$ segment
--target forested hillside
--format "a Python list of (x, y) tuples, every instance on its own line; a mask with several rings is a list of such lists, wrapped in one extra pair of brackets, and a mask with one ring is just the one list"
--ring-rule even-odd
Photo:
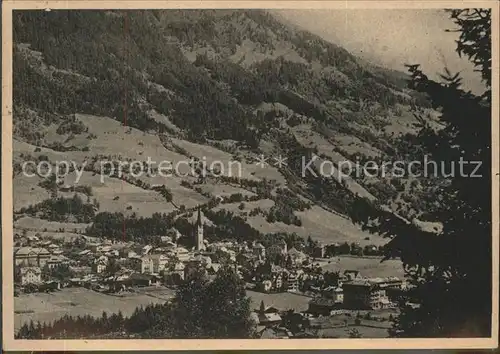
[[(357, 196), (377, 199), (408, 218), (423, 217), (435, 201), (422, 198), (419, 186), (427, 181), (379, 177), (353, 176), (342, 181), (301, 175), (301, 157), (319, 156), (318, 163), (327, 160), (336, 163), (346, 159), (361, 163), (367, 160), (409, 159), (409, 153), (420, 157), (412, 148), (411, 139), (417, 128), (416, 112), (429, 122), (437, 124), (425, 98), (406, 87), (405, 74), (377, 67), (360, 60), (342, 48), (315, 35), (286, 26), (264, 11), (179, 10), (155, 11), (83, 11), (17, 12), (14, 17), (14, 133), (16, 141), (56, 153), (73, 152), (83, 159), (106, 155), (94, 145), (100, 145), (103, 129), (93, 125), (95, 120), (78, 118), (75, 114), (108, 117), (120, 123), (126, 135), (137, 132), (159, 137), (165, 149), (188, 156), (194, 154), (170, 142), (174, 139), (214, 147), (249, 163), (261, 153), (286, 156), (288, 164), (279, 168), (278, 179), (294, 193), (333, 212), (348, 215), (352, 203)], [(267, 222), (275, 220), (298, 226), (302, 223), (293, 211), (278, 204), (263, 214)], [(122, 149), (134, 149), (135, 140), (124, 135), (128, 142), (114, 150), (114, 156), (128, 155)], [(31, 154), (21, 154), (13, 170), (19, 172), (19, 164)], [(146, 143), (142, 142), (135, 149), (142, 150)], [(145, 181), (140, 180), (135, 184), (142, 188)], [(260, 196), (269, 197), (268, 191)]]

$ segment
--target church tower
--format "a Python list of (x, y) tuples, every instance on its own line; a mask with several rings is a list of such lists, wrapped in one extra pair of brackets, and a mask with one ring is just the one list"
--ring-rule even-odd
[(201, 211), (200, 207), (198, 207), (198, 211), (197, 220), (195, 226), (195, 247), (196, 251), (199, 251), (204, 250), (205, 246), (204, 244), (203, 233), (203, 224), (201, 215)]

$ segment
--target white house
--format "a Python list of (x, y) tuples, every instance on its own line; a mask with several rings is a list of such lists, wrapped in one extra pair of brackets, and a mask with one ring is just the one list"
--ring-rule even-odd
[(92, 267), (94, 272), (95, 272), (98, 274), (104, 272), (108, 264), (108, 257), (107, 257), (103, 255), (94, 260)]
[(20, 269), (20, 279), (21, 285), (32, 284), (37, 284), (41, 283), (41, 269), (38, 267), (25, 267)]

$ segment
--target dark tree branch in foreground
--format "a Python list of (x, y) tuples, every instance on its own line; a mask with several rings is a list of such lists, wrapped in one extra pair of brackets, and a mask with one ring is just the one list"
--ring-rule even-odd
[[(392, 238), (387, 247), (387, 258), (400, 257), (412, 287), (406, 299), (414, 306), (404, 306), (392, 332), (393, 336), (410, 337), (470, 337), (490, 336), (491, 326), (491, 237), (491, 90), (491, 49), (490, 10), (475, 9), (471, 10), (449, 10), (450, 16), (458, 27), (457, 53), (470, 59), (480, 73), (487, 88), (483, 95), (477, 96), (462, 89), (459, 74), (453, 75), (447, 70), (442, 76), (443, 82), (439, 83), (430, 79), (415, 65), (408, 65), (411, 76), (410, 88), (427, 94), (434, 108), (441, 112), (440, 121), (445, 127), (437, 131), (427, 125), (423, 126), (416, 139), (420, 144), (414, 148), (421, 149), (433, 160), (449, 168), (455, 163), (455, 173), (446, 185), (435, 194), (435, 198), (440, 201), (440, 207), (433, 212), (433, 219), (443, 223), (443, 232), (437, 234), (420, 229), (415, 224), (396, 215), (392, 212), (360, 198), (352, 206), (351, 217), (366, 229)], [(460, 159), (467, 162), (459, 172), (458, 165)]]

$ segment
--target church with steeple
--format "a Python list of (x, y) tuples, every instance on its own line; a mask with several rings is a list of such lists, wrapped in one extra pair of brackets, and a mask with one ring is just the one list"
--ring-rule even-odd
[(198, 211), (197, 218), (194, 230), (194, 238), (195, 250), (197, 251), (201, 251), (205, 249), (203, 223), (201, 215), (201, 209), (202, 208), (198, 207)]

